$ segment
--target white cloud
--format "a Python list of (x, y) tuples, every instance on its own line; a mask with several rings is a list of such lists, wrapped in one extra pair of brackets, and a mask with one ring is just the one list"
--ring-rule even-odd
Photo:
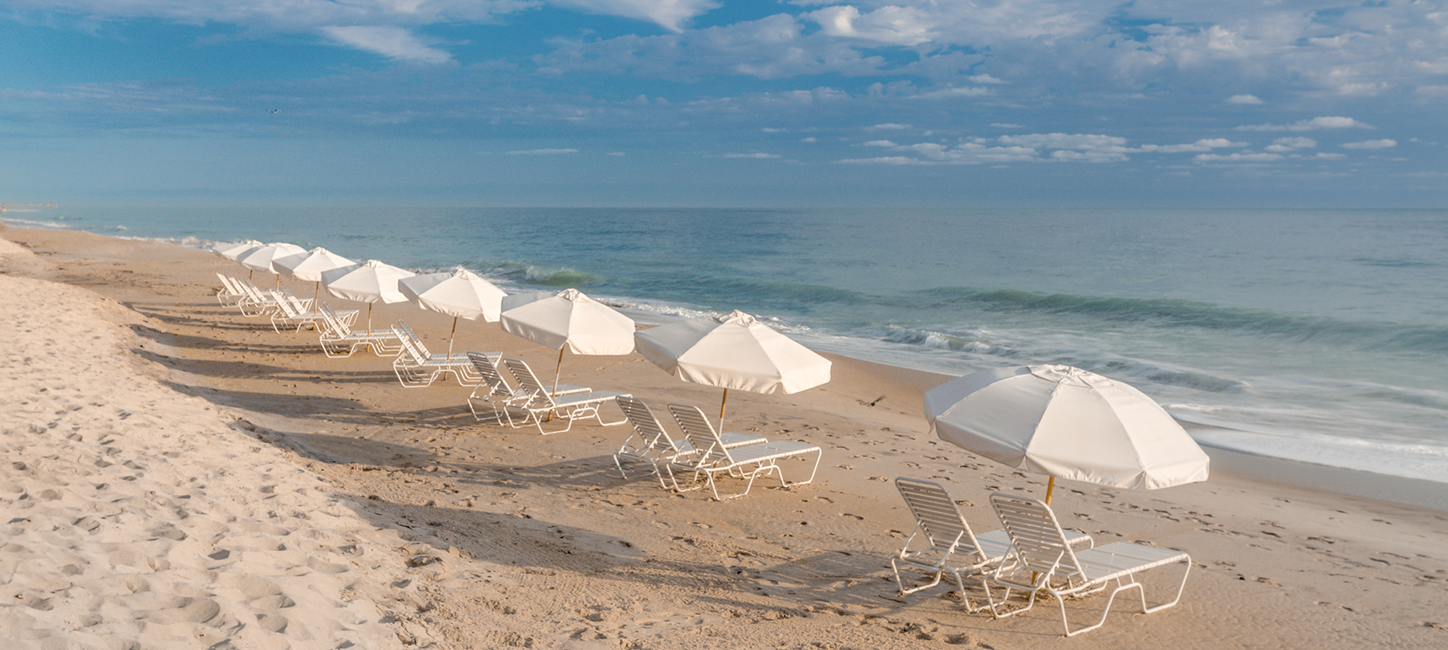
[(913, 96), (919, 99), (935, 99), (965, 97), (975, 97), (993, 94), (991, 90), (983, 87), (958, 87), (956, 88), (947, 88), (928, 92)]
[(1236, 127), (1240, 131), (1302, 131), (1326, 129), (1355, 128), (1372, 128), (1371, 126), (1349, 117), (1333, 116), (1324, 116), (1284, 125), (1268, 124)]
[(548, 0), (554, 4), (582, 10), (586, 12), (644, 20), (655, 23), (673, 32), (682, 32), (686, 23), (694, 18), (720, 6), (715, 0)]
[(330, 26), (321, 28), (322, 33), (342, 44), (383, 55), (396, 60), (411, 61), (436, 64), (451, 60), (451, 55), (444, 51), (433, 48), (425, 44), (409, 31), (401, 27), (379, 26)]
[(1239, 94), (1231, 97), (1226, 100), (1226, 103), (1248, 105), (1259, 105), (1264, 103), (1262, 100), (1255, 96), (1250, 94)]
[(912, 128), (908, 125), (893, 123), (881, 123), (868, 127), (869, 130), (902, 130)]
[(1202, 139), (1190, 144), (1166, 145), (1143, 145), (1138, 149), (1143, 152), (1175, 153), (1192, 152), (1204, 152), (1219, 148), (1234, 148), (1247, 146), (1246, 142), (1235, 142), (1222, 138)]
[(1282, 155), (1274, 153), (1234, 153), (1230, 154), (1199, 154), (1193, 158), (1196, 162), (1232, 163), (1261, 163), (1270, 162), (1282, 159)]
[(997, 140), (1004, 144), (1036, 148), (1083, 150), (1110, 150), (1124, 148), (1127, 142), (1126, 138), (1096, 134), (1076, 134), (1052, 133), (1050, 134), (1010, 135), (1002, 136)]
[(994, 128), (1007, 129), (1020, 129), (1025, 127), (1019, 124), (1005, 123), (992, 123), (988, 125)]
[(722, 155), (723, 158), (740, 159), (779, 159), (783, 157), (777, 154), (761, 153), (727, 153)]
[(889, 140), (874, 140), (863, 143), (864, 146), (879, 147), (895, 147), (899, 145)]
[(544, 148), (546, 149), (523, 150), (508, 151), (507, 155), (552, 155), (571, 154), (578, 153), (579, 149), (567, 148)]
[(893, 45), (913, 46), (932, 40), (934, 36), (930, 29), (933, 19), (922, 9), (889, 5), (864, 14), (852, 6), (837, 6), (824, 8), (807, 14), (808, 18), (818, 23), (825, 34), (832, 36), (858, 39)]
[(1350, 149), (1382, 149), (1395, 147), (1398, 143), (1394, 140), (1390, 139), (1381, 139), (1377, 140), (1372, 140), (1342, 144), (1340, 147)]
[(799, 141), (806, 143), (814, 143), (818, 140), (814, 137), (807, 137), (802, 139)]
[(1281, 153), (1307, 148), (1313, 148), (1317, 146), (1317, 141), (1310, 138), (1302, 137), (1288, 137), (1275, 139), (1272, 144), (1265, 148), (1265, 151)]

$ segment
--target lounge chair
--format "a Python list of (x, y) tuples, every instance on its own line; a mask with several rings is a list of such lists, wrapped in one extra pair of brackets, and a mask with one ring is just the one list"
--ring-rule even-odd
[(322, 316), (314, 310), (313, 299), (300, 299), (293, 295), (289, 289), (283, 288), (278, 293), (277, 297), (278, 309), (269, 316), (275, 332), (280, 333), (280, 327), (290, 327), (295, 325), (298, 332), (307, 326), (317, 330), (317, 322), (323, 320)]
[[(1010, 552), (1010, 539), (1005, 530), (995, 530), (976, 535), (955, 502), (940, 483), (907, 477), (897, 477), (896, 486), (917, 523), (900, 550), (891, 560), (900, 595), (915, 593), (938, 585), (946, 573), (951, 574), (969, 612), (975, 612), (987, 608), (987, 604), (973, 606), (964, 582), (964, 576), (977, 576), (984, 584), (985, 574)], [(907, 588), (901, 574), (902, 565), (925, 572), (933, 577), (930, 582)], [(1090, 547), (1093, 541), (1087, 534), (1071, 531), (1064, 531), (1072, 548)]]
[[(732, 448), (726, 447), (722, 439), (702, 411), (692, 405), (670, 404), (668, 410), (694, 450), (693, 454), (680, 454), (664, 465), (676, 492), (682, 492), (703, 488), (698, 484), (701, 476), (713, 493), (715, 499), (720, 501), (744, 496), (749, 492), (755, 479), (764, 474), (775, 474), (782, 486), (787, 488), (812, 483), (823, 453), (820, 447), (792, 441), (773, 441)], [(812, 453), (816, 456), (808, 480), (789, 482), (778, 462), (790, 458), (805, 458)], [(747, 481), (744, 491), (727, 497), (720, 497), (716, 477), (720, 474), (727, 474)], [(683, 487), (678, 481), (676, 471), (693, 475), (690, 487)]]
[(393, 368), (402, 385), (407, 388), (416, 388), (429, 386), (440, 376), (447, 373), (452, 373), (460, 385), (467, 386), (476, 384), (480, 379), (466, 353), (454, 353), (439, 355), (430, 353), (422, 342), (404, 322), (400, 321), (392, 328), (403, 349), (393, 362)]
[(259, 289), (250, 279), (237, 281), (239, 285), (247, 295), (238, 301), (237, 306), (244, 317), (255, 317), (274, 312), (280, 309), (280, 298), (276, 291)]
[[(989, 498), (1011, 541), (1011, 551), (987, 581), (1006, 588), (1005, 597), (998, 604), (987, 585), (987, 595), (993, 615), (999, 619), (1029, 610), (1040, 593), (1058, 599), (1066, 636), (1071, 636), (1098, 628), (1103, 625), (1117, 594), (1128, 589), (1138, 589), (1143, 613), (1151, 613), (1174, 606), (1179, 602), (1192, 561), (1185, 552), (1126, 542), (1116, 542), (1077, 552), (1072, 549), (1050, 507), (1038, 500), (995, 492)], [(1136, 579), (1137, 573), (1177, 562), (1184, 564), (1182, 579), (1173, 600), (1148, 607), (1143, 586)], [(1092, 625), (1072, 631), (1066, 613), (1064, 599), (1104, 591), (1113, 581), (1116, 585), (1109, 595), (1099, 621)], [(999, 610), (1013, 589), (1028, 591), (1029, 599), (1025, 608), (1007, 612)]]
[[(679, 455), (694, 454), (694, 448), (688, 439), (673, 440), (645, 403), (633, 397), (619, 397), (616, 401), (631, 425), (632, 431), (621, 447), (612, 455), (623, 478), (628, 478), (624, 465), (625, 460), (635, 463), (648, 463), (652, 470), (652, 475), (657, 476), (662, 487), (668, 487), (663, 474), (659, 469), (659, 463), (672, 461)], [(725, 433), (721, 438), (724, 445), (729, 448), (768, 442), (764, 437), (733, 433)]]
[(234, 279), (227, 275), (217, 272), (216, 275), (222, 284), (222, 288), (217, 292), (217, 298), (220, 305), (227, 306), (235, 306), (240, 300), (248, 295)]
[(351, 327), (358, 312), (350, 310), (340, 313), (324, 302), (319, 305), (318, 309), (326, 326), (320, 334), (319, 341), (324, 352), (329, 357), (335, 358), (350, 357), (359, 347), (368, 346), (379, 356), (395, 356), (403, 350), (397, 335), (392, 329), (370, 330), (356, 330)]
[[(568, 431), (576, 419), (595, 418), (602, 427), (624, 424), (627, 418), (609, 422), (604, 421), (599, 410), (604, 405), (628, 394), (612, 391), (592, 391), (552, 396), (550, 388), (543, 385), (525, 362), (518, 359), (502, 359), (503, 368), (514, 380), (514, 384), (523, 397), (507, 405), (503, 411), (510, 427), (518, 428), (533, 422), (544, 436)], [(550, 431), (544, 427), (545, 422), (557, 419), (567, 422), (563, 428)], [(520, 413), (520, 419), (514, 420), (513, 413)]]

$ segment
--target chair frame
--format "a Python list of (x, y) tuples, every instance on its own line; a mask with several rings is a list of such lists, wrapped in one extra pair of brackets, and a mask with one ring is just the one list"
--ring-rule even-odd
[(229, 275), (217, 271), (216, 275), (223, 285), (216, 295), (219, 304), (223, 306), (236, 306), (239, 301), (248, 296), (247, 292), (243, 290), (237, 281)]
[(440, 375), (452, 373), (461, 386), (475, 385), (481, 380), (467, 354), (462, 352), (440, 355), (431, 353), (405, 322), (399, 321), (392, 329), (401, 345), (402, 350), (393, 361), (393, 368), (403, 388), (420, 388), (430, 386)]
[[(668, 409), (696, 453), (686, 455), (680, 454), (664, 465), (675, 492), (685, 492), (708, 486), (718, 502), (746, 496), (760, 475), (774, 474), (785, 489), (813, 482), (822, 458), (822, 449), (818, 446), (789, 441), (773, 441), (728, 449), (710, 421), (693, 405), (669, 404)], [(780, 464), (780, 460), (797, 457), (804, 458), (811, 453), (815, 453), (815, 461), (808, 479), (789, 483)], [(716, 478), (720, 474), (727, 474), (747, 481), (744, 491), (725, 497), (720, 495)], [(693, 476), (690, 487), (685, 487), (679, 483), (675, 469)], [(705, 485), (698, 485), (702, 476)]]
[[(670, 462), (680, 456), (696, 453), (694, 448), (687, 438), (675, 441), (645, 403), (633, 397), (623, 396), (616, 399), (618, 405), (631, 425), (632, 430), (619, 449), (613, 455), (616, 466), (625, 480), (629, 478), (623, 461), (640, 464), (648, 463), (652, 475), (658, 478), (661, 488), (669, 487), (658, 464)], [(731, 449), (737, 447), (768, 442), (766, 437), (725, 433), (721, 438), (722, 444)]]
[[(523, 397), (504, 406), (504, 414), (509, 426), (516, 429), (533, 423), (542, 435), (551, 435), (569, 431), (575, 420), (595, 418), (601, 426), (614, 426), (627, 423), (627, 417), (614, 421), (604, 421), (600, 411), (602, 406), (628, 394), (614, 391), (596, 391), (572, 393), (565, 395), (552, 395), (550, 389), (541, 383), (526, 362), (519, 359), (505, 358), (502, 362), (503, 368), (513, 379)], [(567, 423), (561, 429), (549, 430), (543, 424), (556, 418)], [(514, 412), (521, 413), (519, 419), (514, 419)]]
[[(1126, 542), (1116, 542), (1076, 553), (1066, 542), (1058, 521), (1050, 507), (1039, 500), (994, 492), (989, 499), (1011, 540), (1011, 552), (989, 578), (989, 583), (1005, 587), (1005, 596), (998, 604), (987, 585), (987, 595), (994, 618), (1004, 618), (1030, 610), (1041, 593), (1056, 598), (1060, 608), (1065, 635), (1069, 637), (1099, 628), (1104, 624), (1117, 595), (1126, 590), (1137, 589), (1143, 613), (1147, 615), (1179, 604), (1191, 566), (1191, 557), (1185, 552)], [(1182, 579), (1172, 600), (1154, 605), (1148, 605), (1144, 587), (1136, 578), (1137, 573), (1179, 562), (1184, 565)], [(1072, 631), (1065, 607), (1065, 599), (1094, 594), (1107, 590), (1114, 581), (1115, 587), (1111, 591), (1098, 622)], [(1029, 593), (1027, 605), (1017, 610), (1003, 613), (1000, 608), (1010, 597), (1011, 590), (1023, 590)]]
[(359, 312), (349, 310), (344, 313), (338, 313), (329, 304), (322, 302), (318, 307), (326, 327), (319, 333), (319, 342), (325, 354), (332, 358), (346, 358), (355, 353), (358, 347), (369, 346), (378, 357), (395, 356), (403, 350), (397, 335), (392, 329), (374, 330), (353, 330), (352, 326)]
[(242, 315), (249, 318), (268, 314), (280, 309), (280, 299), (276, 291), (259, 289), (250, 279), (236, 281), (248, 296), (239, 300), (236, 305)]
[[(964, 515), (943, 485), (933, 481), (906, 477), (896, 477), (895, 484), (916, 522), (902, 547), (891, 560), (898, 588), (898, 595), (907, 595), (931, 588), (939, 584), (947, 572), (953, 577), (967, 611), (973, 613), (989, 608), (989, 604), (972, 605), (965, 581), (966, 576), (976, 576), (984, 589), (987, 573), (1010, 552), (1010, 540), (1005, 530), (993, 530), (976, 536)], [(930, 582), (907, 588), (901, 573), (902, 567), (921, 571), (931, 576)], [(1094, 543), (1088, 534), (1071, 532), (1067, 536), (1071, 546), (1090, 548)]]
[(314, 299), (298, 299), (288, 288), (283, 288), (279, 293), (277, 301), (278, 309), (270, 315), (270, 320), (274, 330), (279, 334), (279, 326), (283, 325), (289, 328), (295, 323), (297, 333), (307, 326), (317, 331), (317, 322), (323, 320), (323, 316), (314, 309)]

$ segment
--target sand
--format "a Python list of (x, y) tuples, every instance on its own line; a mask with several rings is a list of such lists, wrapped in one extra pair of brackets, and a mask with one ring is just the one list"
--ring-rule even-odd
[[(346, 359), (326, 359), (310, 331), (275, 334), (266, 319), (249, 319), (217, 303), (215, 271), (243, 274), (235, 264), (196, 249), (72, 232), (0, 228), (0, 326), (5, 372), (0, 378), (1, 625), (21, 647), (52, 648), (497, 648), (905, 648), (959, 645), (982, 648), (1120, 647), (1448, 647), (1448, 513), (1432, 507), (1372, 499), (1374, 480), (1345, 494), (1332, 491), (1342, 474), (1291, 465), (1290, 480), (1270, 480), (1290, 464), (1225, 461), (1205, 483), (1154, 491), (1120, 491), (1061, 481), (1054, 506), (1062, 521), (1102, 542), (1135, 541), (1186, 550), (1194, 563), (1181, 605), (1149, 616), (1119, 602), (1104, 628), (1064, 641), (1054, 604), (1004, 621), (966, 612), (948, 587), (898, 597), (888, 563), (914, 523), (890, 481), (902, 475), (943, 481), (979, 530), (995, 528), (986, 498), (992, 490), (1041, 495), (1043, 477), (1018, 473), (932, 438), (919, 411), (921, 393), (947, 378), (837, 357), (832, 383), (795, 395), (730, 394), (728, 428), (820, 445), (826, 454), (816, 483), (787, 490), (763, 479), (746, 498), (720, 503), (699, 492), (672, 494), (648, 476), (620, 477), (611, 456), (628, 431), (585, 423), (554, 437), (475, 422), (463, 402), (470, 389), (449, 380), (424, 389), (403, 389), (385, 359), (363, 352)], [(631, 393), (659, 409), (671, 401), (718, 409), (719, 391), (677, 382), (637, 355), (567, 358), (566, 380)], [(456, 349), (506, 351), (549, 375), (557, 354), (482, 323), (462, 323)], [(451, 319), (402, 304), (376, 308), (374, 322), (405, 320), (435, 348), (444, 348)], [(1074, 621), (1089, 618), (1100, 600), (1069, 602)], [(301, 296), (312, 287), (283, 281)]]

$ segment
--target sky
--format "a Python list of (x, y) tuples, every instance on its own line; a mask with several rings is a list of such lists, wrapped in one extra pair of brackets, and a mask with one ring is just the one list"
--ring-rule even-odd
[(0, 4), (0, 202), (563, 206), (1448, 208), (1448, 0), (1341, 2), (1275, 0), (882, 0), (9, 0)]

